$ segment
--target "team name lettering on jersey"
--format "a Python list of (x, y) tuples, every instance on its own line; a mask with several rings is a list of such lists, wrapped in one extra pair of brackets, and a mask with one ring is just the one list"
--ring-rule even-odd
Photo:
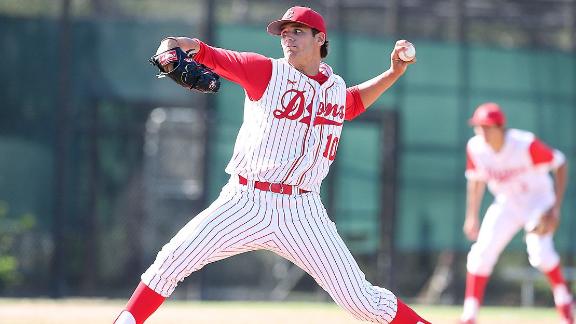
[(492, 180), (500, 182), (505, 182), (510, 180), (516, 176), (526, 172), (528, 171), (528, 167), (518, 167), (520, 168), (502, 169), (497, 169), (487, 168), (486, 172), (487, 172), (489, 178)]
[[(312, 101), (305, 107), (306, 98), (305, 96), (306, 90), (288, 89), (281, 97), (280, 103), (281, 107), (274, 110), (273, 113), (276, 118), (281, 119), (286, 118), (292, 120), (297, 120), (301, 123), (310, 124), (312, 112)], [(343, 124), (345, 112), (345, 106), (341, 105), (324, 102), (320, 102), (314, 125), (332, 125), (339, 126)]]

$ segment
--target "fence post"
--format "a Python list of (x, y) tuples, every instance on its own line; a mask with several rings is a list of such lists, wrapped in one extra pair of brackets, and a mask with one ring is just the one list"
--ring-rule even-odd
[(398, 114), (397, 110), (388, 110), (383, 112), (383, 116), (381, 130), (381, 146), (380, 148), (382, 163), (380, 178), (381, 184), (380, 228), (381, 238), (379, 244), (377, 255), (377, 268), (378, 282), (384, 285), (387, 289), (394, 290), (394, 279), (393, 266), (395, 251), (395, 219), (397, 212), (397, 193), (398, 187), (397, 183), (398, 161), (399, 125)]
[(64, 274), (63, 263), (65, 251), (64, 232), (65, 216), (67, 213), (67, 187), (68, 181), (67, 173), (70, 132), (69, 126), (70, 96), (70, 67), (69, 67), (71, 47), (70, 26), (70, 20), (71, 0), (61, 0), (59, 56), (59, 85), (57, 101), (57, 123), (55, 129), (54, 162), (54, 174), (53, 178), (54, 186), (53, 202), (52, 239), (54, 243), (51, 264), (51, 296), (55, 298), (62, 297), (65, 283)]

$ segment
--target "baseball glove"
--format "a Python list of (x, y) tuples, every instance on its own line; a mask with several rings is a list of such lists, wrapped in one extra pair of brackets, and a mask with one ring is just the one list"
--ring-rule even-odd
[(220, 84), (219, 75), (203, 65), (196, 62), (190, 57), (179, 47), (176, 47), (155, 55), (150, 58), (150, 63), (157, 67), (160, 71), (157, 77), (162, 78), (167, 76), (183, 87), (198, 91), (204, 93), (215, 93), (219, 90)]

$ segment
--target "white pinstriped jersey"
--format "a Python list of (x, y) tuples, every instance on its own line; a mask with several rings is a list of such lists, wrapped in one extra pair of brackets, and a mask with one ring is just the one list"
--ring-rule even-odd
[(538, 140), (531, 132), (515, 129), (507, 129), (505, 136), (505, 144), (499, 152), (494, 152), (481, 136), (474, 136), (467, 143), (467, 161), (466, 178), (475, 179), (487, 182), (489, 189), (497, 199), (531, 197), (535, 195), (554, 196), (553, 183), (548, 171), (558, 167), (565, 162), (565, 157), (560, 151), (550, 148)]
[(272, 76), (262, 97), (256, 101), (245, 98), (244, 120), (237, 138), (232, 158), (225, 171), (231, 175), (238, 174), (252, 180), (293, 185), (309, 191), (319, 192), (322, 181), (327, 174), (335, 156), (345, 116), (346, 86), (342, 78), (332, 73), (330, 68), (325, 68), (330, 77), (321, 85), (291, 66), (283, 59), (272, 60)]

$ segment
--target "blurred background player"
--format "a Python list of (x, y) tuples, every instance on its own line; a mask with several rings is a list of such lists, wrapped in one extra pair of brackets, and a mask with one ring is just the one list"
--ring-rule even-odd
[(322, 59), (328, 54), (326, 26), (321, 15), (307, 7), (294, 7), (287, 10), (282, 19), (271, 22), (267, 29), (270, 34), (280, 36), (284, 59), (273, 59), (254, 53), (243, 53), (212, 47), (198, 40), (184, 37), (169, 37), (162, 42), (157, 54), (178, 47), (194, 55), (194, 59), (212, 69), (221, 76), (242, 86), (246, 93), (243, 122), (236, 143), (233, 156), (225, 171), (232, 176), (217, 200), (193, 219), (159, 252), (153, 265), (143, 274), (139, 285), (115, 324), (142, 324), (176, 288), (177, 283), (205, 265), (241, 253), (261, 249), (270, 250), (291, 261), (310, 274), (340, 306), (360, 320), (388, 324), (428, 324), (391, 292), (368, 282), (328, 216), (320, 198), (320, 185), (334, 159), (344, 120), (351, 120), (362, 113), (403, 74), (410, 63), (399, 60), (399, 53), (411, 44), (404, 40), (398, 41), (390, 55), (391, 67), (375, 78), (348, 89), (343, 81)]
[[(555, 304), (564, 324), (573, 324), (572, 298), (562, 273), (560, 258), (554, 247), (553, 236), (559, 222), (561, 208), (567, 180), (567, 165), (563, 153), (546, 145), (530, 132), (516, 129), (507, 129), (505, 115), (497, 103), (484, 103), (477, 108), (469, 122), (476, 135), (468, 141), (466, 170), (467, 186), (466, 216), (463, 230), (469, 240), (476, 241), (472, 246), (467, 258), (467, 274), (464, 307), (460, 323), (475, 324), (479, 308), (482, 303), (485, 287), (500, 254), (517, 232), (523, 228), (526, 233), (525, 238), (530, 264), (546, 275), (551, 285)], [(495, 199), (487, 210), (480, 227), (479, 212), (486, 184)], [(549, 175), (550, 171), (555, 175), (554, 180)]]

